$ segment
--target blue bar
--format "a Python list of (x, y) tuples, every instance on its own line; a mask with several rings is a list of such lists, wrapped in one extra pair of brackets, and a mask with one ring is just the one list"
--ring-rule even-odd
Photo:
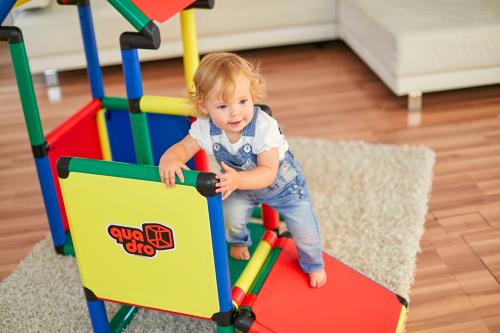
[(212, 242), (217, 282), (218, 296), (219, 296), (220, 312), (226, 312), (232, 310), (231, 288), (230, 281), (229, 267), (227, 250), (224, 225), (222, 206), (221, 194), (211, 197), (207, 197), (211, 230)]
[(93, 329), (94, 333), (110, 333), (110, 327), (108, 321), (106, 310), (104, 304), (104, 302), (100, 300), (94, 301), (87, 301), (88, 308)]
[(93, 26), (92, 15), (90, 5), (84, 6), (79, 5), (78, 9), (81, 29), (87, 65), (87, 73), (90, 84), (93, 97), (99, 99), (104, 98), (104, 91), (102, 79), (102, 73), (99, 61)]
[(139, 61), (137, 49), (132, 49), (130, 50), (122, 50), (121, 52), (122, 56), (123, 70), (126, 87), (126, 90), (128, 99), (138, 99), (143, 96), (142, 81)]
[(57, 197), (49, 160), (46, 156), (41, 158), (35, 158), (35, 163), (38, 175), (40, 185), (48, 218), (51, 233), (53, 241), (55, 247), (61, 247), (65, 245), (66, 241), (66, 234), (64, 230)]
[(0, 0), (0, 25), (2, 25), (4, 20), (12, 9), (17, 0)]

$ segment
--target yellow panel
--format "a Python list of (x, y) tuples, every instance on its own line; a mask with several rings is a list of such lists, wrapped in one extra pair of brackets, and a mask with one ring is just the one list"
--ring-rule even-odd
[[(173, 189), (167, 189), (162, 183), (71, 172), (68, 178), (60, 180), (82, 281), (83, 285), (93, 291), (98, 298), (111, 300), (208, 318), (219, 309), (207, 200), (192, 187), (178, 185)], [(150, 257), (128, 254), (123, 246), (108, 234), (107, 230), (110, 225), (126, 226), (141, 229), (142, 223), (157, 223), (173, 229), (175, 248), (156, 252), (154, 257)]]

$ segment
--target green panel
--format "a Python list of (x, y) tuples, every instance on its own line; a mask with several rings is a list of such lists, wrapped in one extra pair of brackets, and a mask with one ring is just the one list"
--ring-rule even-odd
[(133, 25), (136, 30), (140, 32), (146, 24), (148, 24), (151, 20), (144, 15), (130, 0), (107, 0), (114, 8), (120, 12), (123, 17)]
[(103, 108), (117, 110), (121, 110), (128, 111), (129, 109), (128, 99), (124, 98), (116, 97), (104, 97), (102, 100), (102, 104)]
[[(251, 255), (252, 255), (263, 236), (266, 230), (261, 224), (253, 223), (248, 223), (248, 227), (250, 232), (252, 241), (252, 245), (249, 249)], [(241, 260), (235, 260), (229, 257), (229, 264), (231, 284), (233, 287), (234, 285), (246, 266), (249, 261)], [(228, 254), (229, 252), (229, 243), (228, 245)]]
[(135, 315), (139, 308), (127, 305), (122, 305), (113, 318), (110, 323), (110, 327), (111, 333), (119, 333), (123, 331), (128, 325)]
[(142, 113), (130, 113), (130, 117), (134, 143), (135, 151), (138, 163), (146, 165), (154, 165), (151, 143), (147, 121), (146, 114)]
[[(159, 182), (161, 181), (159, 176), (158, 167), (115, 162), (80, 158), (71, 158), (69, 165), (69, 172), (82, 172), (100, 175), (136, 179)], [(183, 174), (186, 179), (182, 184), (176, 175), (176, 184), (196, 187), (197, 179), (199, 172), (190, 170), (183, 170)]]
[(18, 87), (22, 105), (23, 111), (31, 145), (36, 146), (44, 144), (45, 141), (35, 94), (31, 74), (24, 44), (24, 42), (20, 42), (16, 43), (9, 43), (9, 47)]

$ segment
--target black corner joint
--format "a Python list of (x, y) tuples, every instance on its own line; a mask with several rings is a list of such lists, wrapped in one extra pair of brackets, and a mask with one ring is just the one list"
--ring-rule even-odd
[(272, 111), (271, 107), (265, 104), (255, 104), (255, 106), (260, 108), (263, 111), (270, 116), (272, 116)]
[(18, 43), (23, 42), (23, 37), (22, 32), (20, 28), (15, 26), (4, 26), (0, 27), (0, 41), (7, 41), (11, 44), (15, 44)]
[(396, 294), (396, 295), (398, 299), (401, 304), (402, 305), (406, 308), (408, 308), (408, 301), (403, 297), (398, 294)]
[(215, 0), (196, 0), (196, 1), (184, 9), (195, 9), (193, 8), (200, 9), (213, 9)]
[(60, 5), (71, 5), (84, 6), (88, 6), (90, 5), (89, 0), (57, 0), (57, 3)]
[(255, 316), (251, 310), (245, 307), (239, 309), (238, 315), (236, 317), (234, 321), (234, 324), (235, 328), (245, 333), (249, 331), (255, 320)]
[(216, 186), (217, 180), (214, 173), (204, 172), (200, 172), (198, 175), (196, 183), (196, 188), (199, 193), (204, 196), (207, 197), (215, 196), (218, 193), (214, 192), (216, 191)]
[(64, 246), (55, 246), (54, 249), (55, 247), (55, 252), (60, 255), (64, 255)]
[(136, 99), (128, 99), (129, 112), (134, 113), (139, 113), (141, 112), (140, 107), (140, 99), (142, 98), (138, 98)]
[(84, 294), (87, 301), (97, 301), (98, 299), (94, 293), (89, 289), (85, 287), (83, 287), (84, 291)]
[(292, 238), (292, 234), (288, 231), (284, 231), (283, 233), (279, 234), (278, 233), (279, 237), (289, 238), (290, 239)]
[(71, 159), (71, 157), (62, 157), (57, 161), (56, 166), (56, 168), (59, 179), (60, 178), (64, 179), (68, 177), (69, 173), (69, 166)]
[(224, 312), (220, 312), (213, 314), (211, 319), (219, 326), (226, 327), (233, 325), (234, 319), (234, 317), (236, 312), (233, 307), (230, 311)]
[(40, 158), (46, 157), (48, 155), (49, 147), (47, 143), (45, 141), (43, 144), (31, 146), (33, 155), (35, 159)]
[(140, 32), (125, 32), (120, 35), (120, 46), (122, 50), (141, 49), (152, 49), (156, 50), (160, 47), (161, 41), (160, 32), (158, 26), (152, 21), (151, 21), (143, 27)]

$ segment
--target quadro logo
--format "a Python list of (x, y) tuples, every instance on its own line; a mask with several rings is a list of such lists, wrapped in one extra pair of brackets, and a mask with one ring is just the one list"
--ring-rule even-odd
[(140, 229), (126, 226), (114, 225), (109, 225), (106, 232), (115, 240), (117, 244), (121, 244), (126, 252), (132, 255), (135, 255), (149, 257), (154, 257), (157, 251), (173, 250), (175, 247), (173, 230), (167, 226), (156, 223), (143, 223)]

